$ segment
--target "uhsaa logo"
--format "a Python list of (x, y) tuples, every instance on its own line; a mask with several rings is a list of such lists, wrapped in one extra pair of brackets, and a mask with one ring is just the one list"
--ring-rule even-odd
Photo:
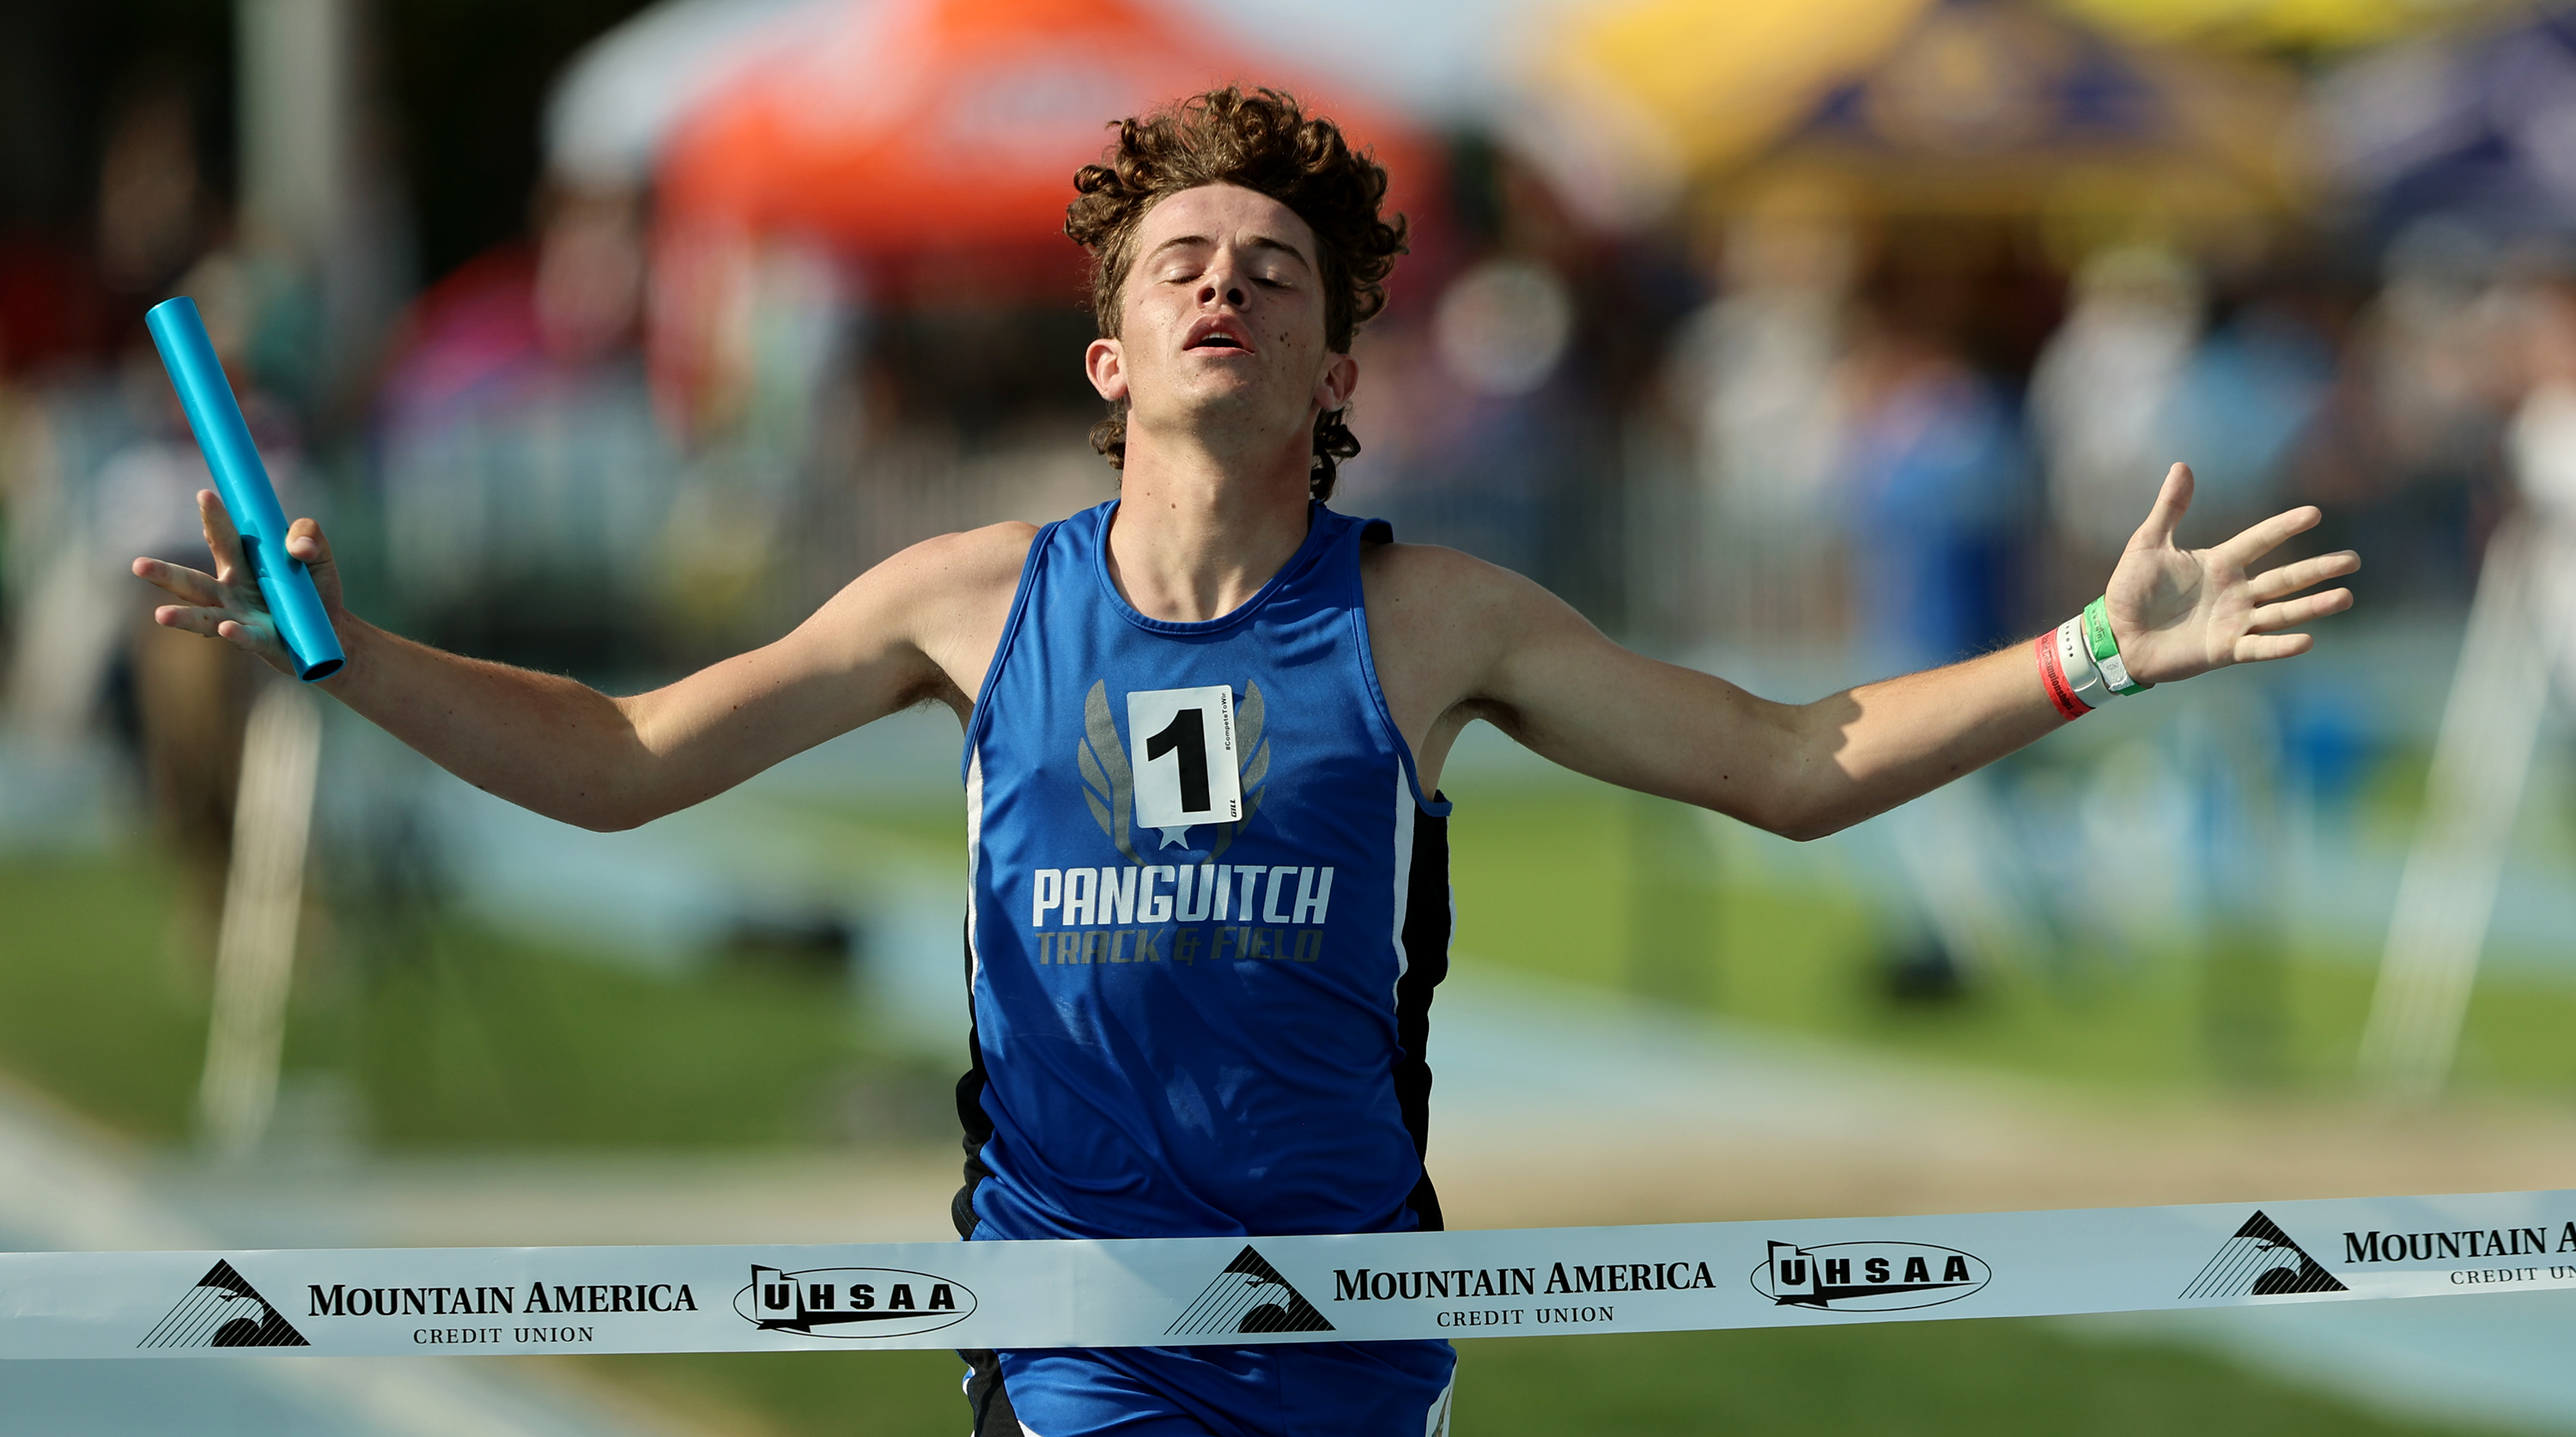
[(751, 1283), (735, 1297), (736, 1312), (764, 1331), (789, 1331), (811, 1336), (856, 1340), (891, 1338), (934, 1331), (962, 1321), (977, 1308), (973, 1291), (952, 1279), (914, 1271), (868, 1268), (831, 1268), (790, 1271), (755, 1264)]
[(1781, 1305), (1796, 1305), (1841, 1312), (1879, 1312), (1922, 1308), (1958, 1300), (1983, 1288), (1991, 1279), (1991, 1269), (1981, 1258), (1955, 1249), (1911, 1242), (1863, 1241), (1804, 1247), (1778, 1242), (1769, 1243), (1769, 1257), (1750, 1273), (1753, 1288)]

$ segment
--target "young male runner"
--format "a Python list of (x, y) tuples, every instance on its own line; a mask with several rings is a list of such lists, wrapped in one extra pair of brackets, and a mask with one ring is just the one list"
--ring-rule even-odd
[[(959, 1092), (970, 1157), (955, 1216), (970, 1239), (1378, 1232), (1438, 1226), (1439, 1207), (1424, 1169), (1427, 1005), (1448, 961), (1443, 761), (1461, 728), (1479, 718), (1580, 772), (1809, 839), (1878, 813), (2041, 737), (2117, 688), (2306, 651), (2293, 626), (2349, 606), (2347, 590), (2290, 597), (2359, 564), (2346, 552), (2248, 576), (2248, 565), (2319, 517), (2296, 509), (2207, 551), (2174, 546), (2193, 481), (2177, 464), (2109, 583), (2106, 636), (2040, 643), (1790, 706), (1624, 650), (1530, 581), (1455, 551), (1393, 543), (1385, 527), (1325, 509), (1336, 459), (1357, 451), (1338, 418), (1356, 388), (1352, 332), (1376, 311), (1403, 233), (1378, 217), (1385, 172), (1283, 96), (1227, 89), (1123, 126), (1110, 163), (1083, 170), (1067, 229), (1093, 252), (1101, 335), (1085, 362), (1113, 414), (1093, 438), (1121, 470), (1119, 500), (1041, 529), (1010, 523), (921, 543), (859, 577), (789, 636), (652, 693), (613, 699), (570, 680), (432, 651), (349, 616), (319, 526), (299, 519), (288, 541), (330, 605), (349, 662), (323, 688), (468, 781), (547, 815), (595, 829), (625, 829), (706, 798), (797, 752), (925, 699), (946, 702), (964, 722), (972, 897), (966, 926), (974, 1063)], [(1445, 1431), (1451, 1349), (1425, 1342), (969, 1353), (978, 1434), (1419, 1434)], [(283, 661), (225, 514), (202, 493), (214, 575), (142, 559), (134, 570), (177, 597), (156, 619)], [(1304, 1303), (1286, 1299), (1234, 1331), (1294, 1328)]]

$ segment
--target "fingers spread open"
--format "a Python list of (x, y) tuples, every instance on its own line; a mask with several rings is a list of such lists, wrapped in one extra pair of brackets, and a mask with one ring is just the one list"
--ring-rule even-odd
[(2258, 603), (2279, 599), (2324, 580), (2348, 575), (2360, 569), (2360, 558), (2354, 551), (2347, 550), (2333, 554), (2311, 557), (2264, 572), (2249, 581), (2249, 595)]
[(2290, 657), (2307, 652), (2313, 645), (2313, 637), (2304, 633), (2286, 634), (2249, 634), (2239, 638), (2234, 645), (2234, 659), (2240, 663), (2251, 663)]
[(2349, 589), (2335, 589), (2324, 593), (2297, 598), (2257, 607), (2250, 616), (2248, 631), (2252, 633), (2272, 633), (2347, 609), (2352, 605), (2353, 597)]
[(2132, 537), (2129, 547), (2161, 548), (2170, 543), (2177, 525), (2190, 506), (2195, 488), (2194, 478), (2188, 465), (2177, 462), (2170, 467), (2149, 515)]
[(135, 574), (189, 604), (219, 607), (223, 600), (221, 589), (209, 574), (182, 566), (146, 558), (137, 558), (132, 567)]
[(2218, 546), (2213, 552), (2223, 561), (2241, 569), (2249, 565), (2290, 537), (2314, 526), (2321, 518), (2321, 511), (2314, 506), (2302, 506), (2261, 521)]

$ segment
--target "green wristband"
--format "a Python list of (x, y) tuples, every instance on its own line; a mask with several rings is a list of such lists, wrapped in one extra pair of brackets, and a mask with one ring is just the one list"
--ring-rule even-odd
[(2107, 596), (2098, 597), (2086, 606), (2081, 616), (2089, 649), (2107, 685), (2113, 692), (2124, 696), (2138, 693), (2151, 686), (2133, 680), (2126, 669), (2107, 615)]

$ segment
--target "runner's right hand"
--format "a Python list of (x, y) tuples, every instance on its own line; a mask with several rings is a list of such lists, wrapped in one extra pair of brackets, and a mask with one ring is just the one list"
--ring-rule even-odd
[[(136, 558), (131, 571), (181, 601), (154, 610), (155, 623), (224, 640), (261, 658), (280, 671), (292, 675), (296, 669), (244, 559), (239, 534), (215, 491), (201, 488), (197, 496), (205, 536), (214, 564), (213, 574), (149, 558)], [(305, 564), (335, 629), (343, 629), (342, 589), (330, 550), (317, 522), (309, 517), (293, 521), (285, 544), (289, 555)]]

